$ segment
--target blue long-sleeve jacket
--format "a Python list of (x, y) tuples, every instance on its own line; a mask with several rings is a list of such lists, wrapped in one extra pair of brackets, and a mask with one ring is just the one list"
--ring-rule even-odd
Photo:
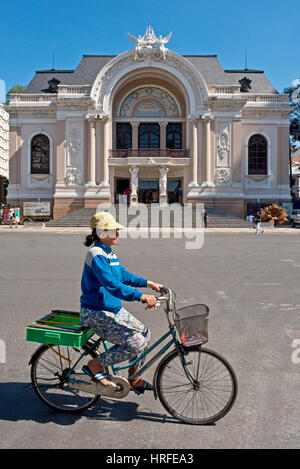
[(82, 294), (80, 300), (81, 306), (100, 311), (110, 311), (116, 313), (121, 309), (122, 305), (121, 300), (130, 301), (139, 301), (143, 293), (131, 287), (147, 287), (147, 280), (130, 273), (120, 264), (118, 258), (111, 248), (99, 242), (95, 242), (88, 252), (85, 261), (81, 282), (81, 286)]

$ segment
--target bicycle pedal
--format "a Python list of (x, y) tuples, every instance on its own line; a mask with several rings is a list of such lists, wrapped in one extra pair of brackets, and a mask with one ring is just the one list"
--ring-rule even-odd
[(129, 382), (124, 378), (120, 376), (110, 376), (111, 384), (107, 386), (101, 384), (91, 380), (86, 374), (82, 373), (71, 373), (69, 377), (68, 386), (72, 388), (92, 394), (119, 399), (126, 397), (129, 392), (130, 388)]
[(129, 389), (134, 392), (134, 393), (138, 395), (143, 394), (145, 390), (137, 390), (133, 388)]

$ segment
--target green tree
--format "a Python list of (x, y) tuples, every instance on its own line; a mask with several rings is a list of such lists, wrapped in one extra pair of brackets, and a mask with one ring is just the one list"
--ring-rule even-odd
[(6, 96), (6, 104), (9, 104), (10, 98), (9, 99), (9, 94), (16, 93), (21, 93), (25, 91), (26, 86), (19, 84), (15, 84), (17, 85), (13, 85), (11, 89), (8, 92)]
[[(289, 100), (290, 104), (293, 108), (290, 117), (290, 138), (291, 146), (296, 147), (300, 145), (300, 88), (300, 79), (293, 82), (291, 86), (284, 89), (284, 93), (289, 94)], [(297, 89), (299, 92), (295, 92)]]
[(4, 179), (4, 198), (6, 202), (7, 193), (8, 185), (9, 185), (9, 181), (5, 176)]
[(7, 189), (9, 182), (7, 178), (3, 176), (0, 176), (0, 205), (4, 203), (6, 203), (7, 191)]

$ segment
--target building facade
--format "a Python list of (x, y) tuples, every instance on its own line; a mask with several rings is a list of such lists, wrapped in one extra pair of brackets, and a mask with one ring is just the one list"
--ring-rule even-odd
[(142, 199), (142, 194), (151, 189), (153, 201), (175, 202), (179, 187), (182, 191), (183, 202), (203, 202), (206, 207), (216, 208), (235, 215), (244, 216), (248, 204), (259, 202), (290, 202), (289, 173), (289, 112), (288, 95), (279, 94), (261, 70), (223, 70), (216, 55), (182, 56), (165, 47), (171, 37), (156, 36), (152, 28), (148, 27), (144, 35), (137, 38), (129, 36), (134, 45), (132, 49), (117, 56), (84, 55), (75, 70), (38, 70), (23, 94), (12, 95), (8, 108), (10, 123), (10, 183), (8, 191), (8, 201), (20, 204), (24, 201), (50, 201), (54, 218), (81, 207), (97, 207), (101, 202), (115, 201), (116, 195), (130, 188), (132, 204)]
[(0, 104), (0, 203), (4, 201), (4, 178), (9, 178), (9, 115), (4, 108), (4, 106)]

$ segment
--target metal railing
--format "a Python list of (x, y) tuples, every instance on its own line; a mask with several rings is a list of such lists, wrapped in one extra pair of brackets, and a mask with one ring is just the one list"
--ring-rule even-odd
[(190, 155), (189, 150), (183, 149), (157, 149), (153, 148), (145, 149), (128, 149), (109, 149), (109, 158), (126, 158), (131, 157), (154, 158), (163, 158), (161, 157), (170, 158), (189, 158)]

